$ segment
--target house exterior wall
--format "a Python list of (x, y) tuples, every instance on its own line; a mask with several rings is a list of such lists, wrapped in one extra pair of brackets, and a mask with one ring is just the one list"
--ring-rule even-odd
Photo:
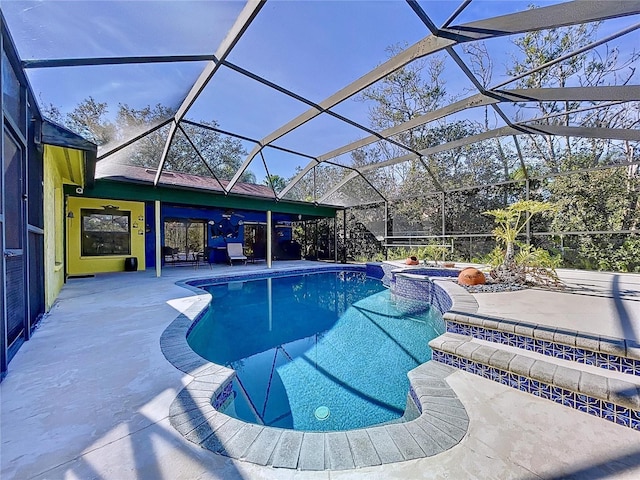
[[(144, 203), (118, 200), (108, 200), (97, 198), (91, 198), (68, 196), (67, 201), (67, 215), (71, 212), (74, 218), (67, 218), (67, 271), (69, 275), (84, 275), (107, 272), (125, 271), (125, 259), (129, 257), (136, 257), (138, 261), (138, 269), (143, 271), (146, 267), (145, 262), (145, 212)], [(81, 209), (102, 209), (106, 205), (116, 207), (119, 212), (130, 212), (130, 254), (126, 255), (92, 256), (83, 256), (81, 248)]]
[(63, 181), (58, 164), (53, 157), (52, 151), (45, 146), (44, 175), (44, 234), (45, 307), (48, 312), (64, 285), (64, 208)]

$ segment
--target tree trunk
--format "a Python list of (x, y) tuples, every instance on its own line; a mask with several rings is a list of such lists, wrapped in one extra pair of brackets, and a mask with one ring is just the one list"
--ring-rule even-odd
[(512, 242), (507, 242), (505, 257), (503, 263), (491, 274), (498, 282), (509, 283), (524, 283), (526, 279), (526, 275), (523, 270), (518, 267), (515, 262), (515, 244)]
[(506, 252), (504, 261), (503, 265), (508, 269), (512, 268), (514, 263), (515, 253), (514, 243), (512, 242), (507, 242), (506, 247)]

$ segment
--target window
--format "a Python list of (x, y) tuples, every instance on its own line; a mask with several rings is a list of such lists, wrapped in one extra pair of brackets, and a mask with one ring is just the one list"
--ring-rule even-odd
[[(6, 203), (4, 207), (0, 201), (0, 208), (4, 208), (5, 220), (5, 248), (10, 249), (22, 249), (23, 243), (24, 227), (23, 210), (24, 206), (23, 195), (24, 191), (23, 184), (23, 156), (22, 151), (19, 145), (9, 133), (5, 129), (4, 134), (4, 153), (5, 197)], [(0, 189), (0, 198), (2, 193)]]
[(206, 220), (194, 219), (177, 219), (167, 218), (164, 224), (164, 245), (173, 249), (180, 259), (190, 260), (194, 253), (203, 252), (204, 248), (207, 244), (206, 239)]
[(129, 255), (131, 250), (130, 243), (130, 212), (113, 211), (113, 209), (93, 210), (81, 209), (82, 247), (82, 256), (91, 256)]
[(23, 129), (23, 123), (21, 120), (20, 112), (21, 108), (20, 95), (21, 85), (9, 60), (4, 51), (2, 53), (2, 73), (3, 105), (5, 110), (12, 118), (16, 125), (20, 125), (20, 128)]

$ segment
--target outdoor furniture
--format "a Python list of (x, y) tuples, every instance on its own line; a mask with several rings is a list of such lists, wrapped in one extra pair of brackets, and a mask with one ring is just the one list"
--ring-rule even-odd
[(162, 248), (162, 252), (165, 264), (173, 264), (177, 261), (178, 257), (178, 250), (168, 246), (163, 246)]
[(243, 252), (243, 243), (227, 243), (227, 254), (229, 261), (230, 265), (233, 265), (233, 260), (238, 260), (243, 261), (246, 265), (247, 258)]

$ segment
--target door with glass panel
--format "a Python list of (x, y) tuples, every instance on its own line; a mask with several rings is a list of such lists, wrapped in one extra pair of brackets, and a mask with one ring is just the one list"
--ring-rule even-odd
[(164, 223), (164, 238), (163, 251), (165, 263), (175, 262), (174, 263), (192, 262), (196, 261), (203, 256), (206, 244), (206, 239), (207, 221), (200, 219), (166, 219)]
[(9, 131), (5, 128), (3, 140), (4, 170), (4, 198), (2, 204), (4, 215), (4, 243), (2, 247), (5, 261), (6, 287), (5, 298), (6, 302), (7, 330), (6, 339), (8, 350), (20, 339), (25, 337), (26, 315), (26, 298), (24, 246), (24, 224), (25, 220), (24, 201), (24, 151), (20, 144)]

